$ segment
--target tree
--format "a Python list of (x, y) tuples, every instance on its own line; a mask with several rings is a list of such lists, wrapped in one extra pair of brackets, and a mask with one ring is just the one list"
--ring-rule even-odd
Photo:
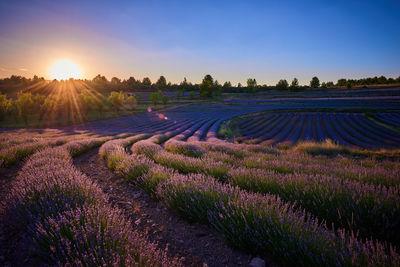
[(232, 86), (231, 82), (230, 81), (226, 81), (223, 85), (223, 88), (231, 88)]
[(189, 94), (189, 98), (192, 99), (195, 97), (195, 92), (194, 91), (190, 91)]
[(294, 78), (291, 83), (291, 87), (298, 87), (299, 83), (298, 84), (298, 79), (296, 78)]
[(242, 86), (243, 85), (239, 82), (237, 85), (238, 88), (241, 88)]
[(341, 78), (343, 79), (339, 79), (337, 82), (337, 86), (345, 86), (347, 81), (348, 80)]
[(125, 81), (127, 82), (125, 82), (127, 86), (130, 90), (133, 90), (135, 87), (137, 83), (136, 79), (135, 78), (131, 76), (128, 80)]
[(2, 94), (0, 91), (0, 120), (3, 120), (6, 114), (7, 114), (11, 111), (12, 105), (12, 99), (8, 99), (6, 94)]
[(166, 95), (161, 93), (161, 99), (164, 105), (166, 105), (168, 102), (169, 101), (169, 97)]
[(327, 88), (327, 86), (325, 82), (322, 82), (321, 84), (321, 88)]
[(163, 76), (159, 76), (161, 77), (157, 80), (156, 85), (157, 87), (162, 88), (166, 87), (167, 86), (167, 82), (165, 77)]
[(143, 79), (142, 84), (147, 86), (151, 86), (152, 83), (151, 82), (150, 78), (146, 77), (144, 78)]
[(318, 78), (315, 76), (314, 76), (310, 82), (310, 87), (313, 88), (318, 88), (320, 86), (320, 82)]
[(352, 84), (350, 80), (349, 79), (346, 83), (346, 89), (351, 89), (352, 88)]
[(142, 97), (143, 96), (139, 93), (136, 93), (135, 96), (137, 103), (139, 103), (141, 101)]
[(124, 103), (125, 97), (126, 99), (126, 95), (124, 92), (120, 91), (121, 92), (112, 91), (108, 97), (108, 99), (111, 104), (116, 112), (119, 112), (122, 107)]
[(106, 84), (108, 81), (105, 76), (103, 76), (99, 74), (95, 77), (94, 77), (92, 81), (95, 83), (102, 84)]
[(200, 93), (201, 96), (210, 97), (212, 96), (212, 93), (214, 84), (213, 79), (211, 75), (207, 74), (203, 79), (201, 84), (199, 85)]
[(16, 107), (17, 105), (18, 114), (24, 121), (26, 125), (28, 122), (28, 115), (29, 115), (34, 104), (33, 99), (33, 97), (31, 93), (25, 93), (21, 92), (17, 94), (17, 98), (15, 101)]
[(280, 90), (286, 90), (288, 88), (288, 84), (287, 80), (283, 79), (279, 80), (276, 86), (277, 89)]
[(150, 101), (153, 102), (153, 103), (156, 107), (157, 105), (161, 100), (162, 102), (161, 96), (162, 98), (162, 94), (161, 91), (157, 91), (159, 92), (152, 92), (150, 95)]
[(135, 108), (137, 104), (137, 102), (135, 97), (131, 95), (132, 96), (127, 97), (126, 101), (125, 99), (125, 104), (127, 105), (130, 110), (136, 109)]
[(332, 81), (328, 81), (326, 84), (327, 87), (334, 87), (334, 83)]
[(84, 116), (85, 118), (91, 110), (92, 110), (96, 103), (95, 98), (88, 90), (85, 90), (77, 96), (80, 101), (81, 105)]
[(121, 84), (121, 80), (120, 79), (116, 77), (112, 77), (111, 82), (111, 84), (116, 85), (120, 85)]
[(103, 98), (95, 98), (95, 105), (97, 110), (100, 114), (101, 117), (103, 114), (103, 112), (106, 106), (106, 100)]
[(384, 76), (380, 76), (378, 79), (378, 84), (385, 84), (387, 82), (387, 78)]
[(247, 87), (249, 88), (253, 88), (257, 86), (257, 84), (256, 79), (249, 78), (248, 80), (247, 78)]
[(187, 87), (188, 85), (188, 83), (186, 77), (184, 77), (184, 80), (179, 84), (183, 87)]

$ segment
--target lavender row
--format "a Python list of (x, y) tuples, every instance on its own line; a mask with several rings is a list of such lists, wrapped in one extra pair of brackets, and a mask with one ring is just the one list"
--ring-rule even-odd
[(371, 126), (372, 122), (365, 123), (365, 119), (354, 123), (355, 117), (351, 114), (311, 113), (305, 113), (297, 114), (293, 117), (291, 112), (290, 115), (286, 114), (277, 114), (262, 116), (258, 116), (259, 118), (249, 122), (245, 123), (246, 127), (242, 128), (244, 136), (237, 139), (251, 143), (276, 144), (293, 145), (300, 141), (307, 141), (311, 140), (322, 141), (328, 138), (347, 146), (355, 146), (369, 149), (392, 148), (398, 147), (398, 135), (394, 132), (387, 129), (382, 132), (371, 130), (371, 127), (380, 127), (376, 125)]
[[(296, 208), (292, 205), (284, 202), (274, 195), (261, 195), (244, 191), (227, 184), (221, 184), (214, 179), (201, 175), (183, 175), (174, 173), (171, 169), (162, 167), (139, 156), (125, 154), (125, 169), (121, 172), (129, 180), (144, 187), (172, 209), (176, 210), (185, 217), (207, 223), (216, 229), (232, 244), (246, 250), (263, 255), (267, 257), (272, 256), (278, 261), (284, 264), (338, 266), (346, 265), (361, 266), (374, 266), (395, 265), (399, 263), (399, 256), (393, 248), (384, 246), (380, 243), (371, 241), (362, 241), (340, 230), (336, 232), (331, 230), (304, 211)], [(168, 152), (157, 152), (152, 157), (156, 157), (161, 153)], [(178, 156), (170, 153), (169, 157)]]
[(48, 148), (34, 154), (23, 167), (11, 192), (7, 198), (7, 208), (6, 215), (11, 225), (16, 229), (24, 233), (21, 242), (21, 246), (37, 265), (116, 266), (130, 266), (134, 265), (149, 266), (170, 266), (179, 262), (167, 258), (166, 253), (157, 249), (155, 244), (149, 243), (142, 235), (131, 228), (131, 222), (125, 219), (121, 211), (109, 205), (107, 197), (95, 183), (73, 167), (70, 154), (66, 148)]
[[(216, 158), (220, 161), (230, 161), (237, 167), (260, 168), (258, 169), (272, 170), (281, 173), (301, 173), (314, 175), (318, 174), (325, 175), (342, 179), (354, 180), (363, 183), (368, 183), (376, 185), (393, 186), (400, 186), (400, 163), (395, 161), (375, 160), (368, 159), (362, 160), (356, 160), (348, 158), (338, 158), (333, 161), (331, 158), (322, 156), (317, 157), (294, 151), (279, 151), (271, 147), (266, 147), (258, 145), (251, 145), (224, 143), (222, 142), (218, 143), (198, 142), (194, 144), (210, 151), (224, 153)], [(235, 160), (231, 160), (228, 155), (234, 156)]]
[[(180, 154), (173, 154), (163, 151), (161, 147), (154, 149), (152, 154), (143, 153), (157, 163), (185, 174), (192, 173), (201, 173), (215, 177), (223, 181), (228, 182), (250, 191), (276, 194), (289, 201), (299, 201), (298, 204), (320, 218), (332, 223), (337, 227), (358, 231), (365, 237), (373, 236), (382, 240), (389, 240), (396, 243), (400, 243), (400, 232), (396, 230), (400, 227), (400, 206), (399, 187), (387, 187), (362, 183), (355, 181), (331, 177), (326, 175), (292, 174), (281, 174), (274, 171), (267, 171), (258, 169), (234, 168), (229, 161), (221, 162), (214, 161), (212, 157), (205, 157), (198, 159), (186, 157), (200, 148), (194, 145), (175, 141), (168, 145), (166, 149)], [(246, 158), (245, 161), (252, 162), (258, 162), (253, 158)], [(132, 150), (136, 153), (142, 153), (137, 150)]]

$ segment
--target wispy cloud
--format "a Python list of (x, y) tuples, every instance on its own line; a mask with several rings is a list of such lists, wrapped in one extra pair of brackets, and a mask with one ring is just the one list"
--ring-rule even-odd
[(19, 68), (20, 71), (28, 71), (28, 69), (24, 68)]
[(0, 67), (0, 71), (7, 71), (7, 69), (2, 67)]

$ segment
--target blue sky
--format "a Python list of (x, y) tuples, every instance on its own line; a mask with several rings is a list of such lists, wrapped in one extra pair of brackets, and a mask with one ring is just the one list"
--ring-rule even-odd
[(296, 77), (303, 83), (308, 83), (312, 76), (316, 75), (323, 81), (381, 75), (392, 77), (400, 77), (400, 1), (0, 1), (0, 77), (8, 76), (13, 73), (30, 77), (34, 74), (50, 78), (48, 69), (55, 60), (66, 58), (75, 62), (81, 67), (85, 78), (91, 78), (99, 72), (109, 78), (113, 76), (142, 78), (148, 75), (153, 81), (163, 74), (169, 81), (178, 82), (185, 77), (194, 82), (199, 82), (204, 75), (209, 73), (221, 83), (227, 80), (244, 83), (248, 77), (256, 78), (259, 84), (274, 84), (281, 78), (290, 80)]

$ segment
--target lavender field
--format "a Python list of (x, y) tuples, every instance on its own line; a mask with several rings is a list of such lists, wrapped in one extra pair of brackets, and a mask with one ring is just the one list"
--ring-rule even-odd
[[(36, 129), (4, 130), (0, 135), (1, 191), (1, 263), (7, 265), (146, 266), (201, 266), (235, 266), (252, 264), (258, 260), (274, 265), (331, 266), (398, 266), (400, 262), (400, 167), (398, 150), (400, 141), (400, 114), (395, 112), (368, 113), (293, 111), (269, 111), (264, 105), (213, 104), (183, 106), (156, 112), (150, 112), (110, 120), (52, 129)], [(226, 136), (228, 130), (236, 131), (237, 136)], [(153, 214), (149, 221), (146, 214)]]

